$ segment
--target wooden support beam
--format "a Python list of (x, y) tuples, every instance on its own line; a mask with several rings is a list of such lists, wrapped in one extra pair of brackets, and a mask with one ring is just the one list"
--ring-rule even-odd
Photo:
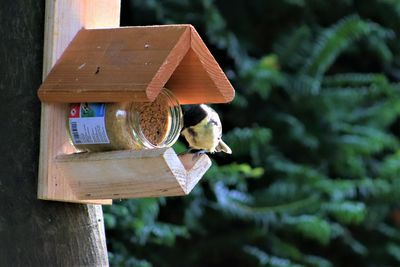
[[(76, 34), (84, 27), (91, 28), (118, 27), (120, 16), (120, 0), (66, 0), (64, 1), (46, 1), (45, 27), (44, 44), (43, 73), (43, 78), (45, 78)], [(68, 104), (52, 103), (42, 103), (41, 120), (41, 130), (39, 163), (38, 186), (38, 198), (43, 199), (64, 201), (82, 203), (105, 204), (111, 204), (113, 200), (95, 200), (85, 201), (78, 199), (72, 191), (66, 177), (59, 172), (55, 163), (56, 156), (62, 154), (70, 154), (76, 151), (69, 141), (67, 134), (65, 118), (67, 118)]]

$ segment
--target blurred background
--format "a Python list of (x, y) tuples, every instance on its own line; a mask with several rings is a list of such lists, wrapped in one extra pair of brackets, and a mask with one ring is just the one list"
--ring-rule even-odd
[[(123, 0), (121, 26), (181, 23), (189, 23), (194, 25), (227, 75), (236, 90), (236, 98), (231, 104), (212, 105), (219, 113), (223, 123), (224, 139), (233, 151), (232, 155), (212, 155), (213, 166), (189, 196), (176, 198), (155, 198), (118, 201), (112, 206), (104, 208), (110, 264), (114, 266), (164, 267), (175, 266), (272, 266), (276, 267), (297, 266), (400, 266), (400, 142), (400, 0), (282, 0), (278, 1), (206, 0)], [(179, 143), (174, 146), (179, 151), (185, 149)]]

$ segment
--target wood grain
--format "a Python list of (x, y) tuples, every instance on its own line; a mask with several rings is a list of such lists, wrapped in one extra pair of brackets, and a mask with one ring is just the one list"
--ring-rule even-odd
[(38, 94), (41, 100), (47, 102), (77, 102), (81, 101), (90, 102), (153, 101), (164, 86), (173, 91), (182, 104), (207, 103), (223, 103), (230, 102), (234, 96), (234, 89), (214, 58), (192, 25), (165, 25), (163, 26), (145, 26), (104, 29), (81, 30), (73, 40), (39, 89)]
[(190, 49), (185, 56), (168, 81), (166, 87), (172, 89), (174, 93), (180, 101), (181, 104), (217, 103), (223, 103), (230, 102), (234, 97), (234, 91), (229, 81), (193, 26), (191, 26), (191, 42)]
[[(119, 21), (120, 0), (87, 0), (83, 1), (77, 0), (70, 0), (68, 1), (46, 1), (45, 28), (44, 53), (43, 64), (43, 77), (47, 76), (51, 69), (79, 30), (87, 25), (89, 27), (119, 27)], [(42, 103), (41, 122), (41, 128), (38, 185), (38, 198), (42, 199), (75, 202), (80, 203), (111, 204), (111, 200), (97, 200), (83, 201), (78, 199), (72, 191), (65, 177), (58, 171), (58, 167), (54, 162), (56, 155), (63, 154), (73, 153), (75, 150), (68, 140), (65, 119), (67, 115), (67, 105), (58, 103)]]
[[(215, 89), (215, 84), (200, 61), (196, 53), (191, 48), (182, 60), (182, 61), (166, 84), (166, 88), (173, 88), (173, 92), (179, 100), (181, 104), (206, 103), (216, 103), (221, 102), (222, 99), (225, 99), (221, 92)], [(208, 95), (205, 99), (204, 95)]]
[(212, 164), (207, 155), (197, 156), (189, 153), (180, 159), (178, 157), (172, 148), (159, 149), (132, 151), (118, 151), (95, 153), (85, 153), (69, 155), (61, 155), (57, 157), (57, 165), (59, 170), (70, 179), (70, 184), (77, 197), (84, 199), (157, 197), (164, 196), (178, 196), (187, 195)]
[[(232, 101), (235, 95), (235, 92), (231, 84), (221, 68), (203, 41), (198, 33), (192, 25), (191, 28), (191, 48), (198, 57), (198, 60), (202, 63), (203, 68), (214, 83), (214, 88), (217, 88), (222, 97), (217, 101), (215, 103), (226, 103)], [(215, 102), (205, 102), (208, 103), (213, 103)]]
[(39, 97), (43, 100), (53, 102), (77, 102), (81, 101), (100, 102), (119, 102), (128, 100), (137, 101), (153, 101), (165, 84), (189, 48), (190, 40), (190, 30), (188, 26), (174, 25), (176, 26), (148, 27), (131, 27), (108, 29), (81, 30), (68, 47), (39, 90)]

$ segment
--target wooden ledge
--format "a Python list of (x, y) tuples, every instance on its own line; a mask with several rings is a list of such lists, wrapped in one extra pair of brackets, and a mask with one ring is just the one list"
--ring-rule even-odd
[(206, 154), (199, 156), (192, 154), (188, 154), (178, 157), (172, 148), (163, 148), (165, 149), (115, 151), (94, 153), (82, 153), (57, 156), (55, 162), (59, 174), (68, 178), (70, 187), (73, 193), (78, 200), (133, 198), (145, 197), (178, 196), (187, 195), (208, 169), (211, 165), (211, 161)]

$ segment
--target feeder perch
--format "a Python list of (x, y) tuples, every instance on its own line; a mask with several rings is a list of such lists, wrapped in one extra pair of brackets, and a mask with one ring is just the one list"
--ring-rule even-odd
[(170, 25), (158, 26), (118, 27), (120, 1), (96, 0), (72, 1), (46, 1), (46, 20), (44, 70), (45, 80), (37, 92), (42, 104), (41, 131), (38, 196), (41, 199), (83, 203), (110, 204), (112, 199), (187, 195), (212, 164), (207, 155), (196, 156), (189, 154), (178, 156), (172, 148), (163, 149), (115, 151), (91, 153), (78, 153), (70, 143), (67, 135), (66, 122), (68, 111), (68, 103), (87, 102), (150, 102), (154, 100), (163, 87), (170, 89), (182, 104), (219, 103), (230, 102), (234, 96), (234, 90), (223, 72), (192, 25)]

